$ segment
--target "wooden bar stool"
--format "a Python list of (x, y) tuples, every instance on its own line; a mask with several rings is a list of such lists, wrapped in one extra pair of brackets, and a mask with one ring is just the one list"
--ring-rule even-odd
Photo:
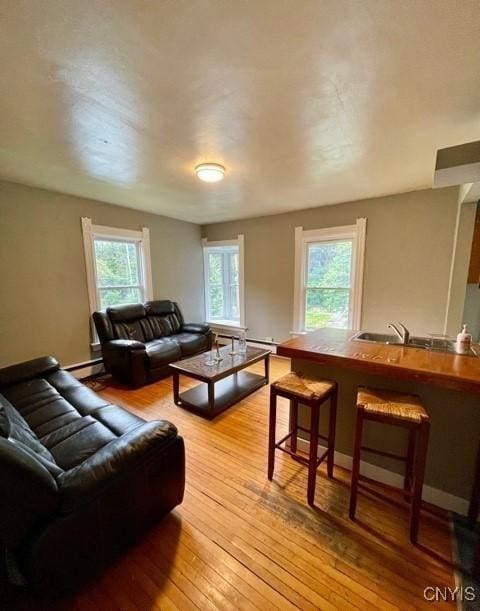
[[(349, 514), (351, 519), (355, 519), (359, 478), (360, 456), (361, 450), (401, 461), (406, 463), (404, 483), (405, 494), (410, 498), (410, 539), (414, 544), (417, 540), (426, 460), (430, 425), (430, 419), (418, 396), (386, 390), (359, 387), (357, 397), (357, 415), (355, 432), (351, 487), (350, 506)], [(362, 446), (362, 438), (363, 426), (365, 420), (375, 421), (405, 428), (409, 431), (408, 451), (406, 457)]]
[[(270, 388), (269, 442), (268, 453), (268, 479), (272, 480), (274, 468), (275, 450), (278, 449), (290, 455), (300, 462), (308, 466), (308, 475), (307, 498), (309, 504), (313, 506), (314, 502), (317, 469), (322, 461), (327, 457), (327, 472), (329, 477), (333, 477), (337, 395), (337, 385), (334, 381), (309, 379), (300, 373), (291, 372), (273, 383)], [(291, 401), (291, 420), (290, 431), (280, 441), (275, 441), (277, 396), (283, 397)], [(328, 436), (319, 435), (320, 407), (330, 398), (329, 429)], [(309, 458), (307, 459), (297, 453), (297, 434), (299, 430), (310, 433), (310, 443)], [(311, 414), (309, 430), (298, 425), (298, 403), (309, 406)], [(327, 440), (327, 450), (318, 458), (318, 439)], [(290, 450), (280, 445), (291, 438)]]

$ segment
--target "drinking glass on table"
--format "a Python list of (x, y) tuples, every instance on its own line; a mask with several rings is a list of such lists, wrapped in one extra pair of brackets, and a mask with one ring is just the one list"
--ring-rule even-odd
[(238, 353), (241, 354), (245, 354), (247, 349), (246, 338), (246, 333), (244, 330), (240, 330), (242, 331), (239, 331), (238, 342)]

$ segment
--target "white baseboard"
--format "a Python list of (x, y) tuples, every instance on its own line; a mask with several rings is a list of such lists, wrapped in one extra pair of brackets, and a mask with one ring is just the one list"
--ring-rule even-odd
[[(467, 515), (469, 502), (467, 500), (430, 486), (424, 484), (422, 495), (423, 500), (433, 505), (449, 511), (453, 511), (462, 515)], [(403, 488), (403, 483), (404, 479), (402, 475), (363, 461), (360, 462), (360, 474), (384, 484), (400, 488)], [(351, 470), (352, 466), (352, 457), (339, 452), (335, 451), (334, 456), (334, 461), (336, 465), (346, 469)], [(303, 438), (297, 437), (297, 447), (300, 451), (308, 453), (309, 449), (309, 442)], [(323, 452), (326, 448), (319, 445), (319, 451)]]
[[(104, 372), (104, 368), (103, 363), (87, 366), (75, 370), (70, 372), (74, 377), (80, 380), (86, 378), (90, 376)], [(71, 365), (68, 367), (73, 367), (76, 365)]]

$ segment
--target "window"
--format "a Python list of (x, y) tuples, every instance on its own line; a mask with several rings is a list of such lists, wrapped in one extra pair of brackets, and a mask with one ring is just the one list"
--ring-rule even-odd
[(140, 244), (136, 242), (98, 237), (94, 237), (94, 260), (97, 284), (97, 302), (100, 308), (104, 309), (108, 306), (129, 303), (138, 303), (143, 301), (143, 285), (141, 275), (140, 252)]
[(356, 225), (318, 230), (304, 231), (300, 226), (295, 229), (295, 246), (296, 258), (295, 265), (294, 330), (299, 331), (309, 331), (323, 327), (346, 328), (359, 328), (361, 317), (361, 307), (366, 219), (358, 219)]
[(210, 322), (228, 326), (243, 326), (243, 236), (238, 236), (237, 240), (214, 242), (203, 241), (204, 257), (206, 318)]
[(82, 221), (90, 308), (91, 312), (104, 309), (108, 306), (142, 302), (152, 298), (152, 289), (149, 238), (149, 231), (146, 227), (140, 231), (135, 231), (92, 225), (91, 219), (84, 217)]

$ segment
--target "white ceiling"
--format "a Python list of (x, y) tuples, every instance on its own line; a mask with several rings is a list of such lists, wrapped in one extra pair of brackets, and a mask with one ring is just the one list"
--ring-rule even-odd
[[(0, 177), (201, 223), (274, 213), (423, 188), (432, 186), (436, 149), (480, 139), (480, 4), (475, 0), (2, 0), (0, 7)], [(193, 167), (203, 161), (221, 162), (228, 169), (224, 182), (203, 184), (194, 176)]]

